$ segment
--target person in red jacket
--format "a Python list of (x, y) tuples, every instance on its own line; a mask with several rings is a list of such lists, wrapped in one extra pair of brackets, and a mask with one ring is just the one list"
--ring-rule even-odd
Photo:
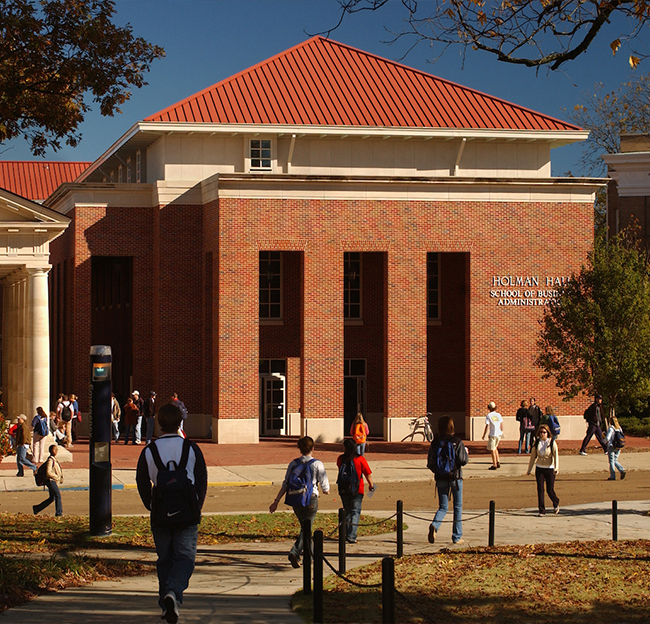
[(364, 494), (364, 483), (363, 478), (365, 477), (368, 482), (371, 492), (373, 492), (375, 487), (371, 476), (372, 472), (364, 456), (357, 454), (357, 447), (354, 440), (347, 438), (344, 442), (344, 453), (337, 458), (337, 465), (340, 469), (342, 465), (347, 462), (352, 462), (357, 474), (358, 480), (358, 492), (354, 493), (347, 493), (341, 490), (341, 484), (339, 478), (339, 492), (346, 514), (346, 541), (351, 544), (355, 544)]

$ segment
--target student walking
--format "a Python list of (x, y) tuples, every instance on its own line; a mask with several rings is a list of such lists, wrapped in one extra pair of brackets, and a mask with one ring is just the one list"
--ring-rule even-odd
[(452, 540), (456, 545), (465, 542), (462, 538), (462, 496), (463, 488), (462, 467), (468, 463), (468, 453), (462, 441), (456, 436), (453, 419), (449, 416), (442, 416), (438, 422), (438, 435), (431, 444), (428, 456), (427, 467), (434, 473), (439, 501), (439, 507), (429, 527), (428, 540), (431, 544), (435, 542), (435, 537), (447, 513), (450, 494), (453, 498), (453, 517)]
[(337, 466), (339, 470), (339, 475), (337, 481), (339, 493), (346, 513), (346, 542), (352, 544), (358, 543), (356, 539), (364, 494), (364, 475), (368, 483), (371, 492), (375, 491), (370, 468), (363, 454), (358, 454), (354, 439), (347, 438), (344, 442), (344, 453), (337, 458)]
[(369, 428), (362, 415), (359, 411), (356, 416), (351, 426), (350, 433), (356, 445), (357, 455), (364, 455), (367, 441), (367, 437), (369, 434)]
[(616, 480), (616, 469), (618, 469), (620, 474), (621, 480), (626, 477), (626, 472), (622, 465), (618, 461), (619, 456), (624, 444), (624, 434), (616, 416), (612, 416), (609, 420), (609, 425), (606, 436), (610, 475), (608, 480)]
[(136, 471), (136, 482), (141, 499), (145, 507), (151, 511), (151, 529), (158, 557), (156, 565), (159, 585), (159, 604), (162, 609), (162, 619), (171, 624), (178, 623), (180, 606), (183, 602), (183, 593), (188, 586), (195, 564), (199, 523), (201, 519), (201, 511), (207, 491), (207, 469), (202, 452), (196, 444), (177, 435), (183, 415), (177, 406), (166, 404), (158, 410), (159, 425), (163, 435), (142, 450), (139, 458)]
[(17, 477), (24, 477), (24, 467), (29, 467), (34, 473), (37, 469), (37, 466), (27, 459), (27, 454), (30, 449), (32, 437), (32, 428), (27, 424), (25, 414), (18, 415), (18, 423), (15, 435), (15, 443), (17, 470)]
[(553, 504), (555, 514), (559, 514), (559, 499), (554, 491), (555, 478), (559, 470), (559, 457), (557, 443), (551, 439), (551, 434), (548, 425), (542, 423), (538, 430), (538, 439), (533, 447), (527, 472), (527, 476), (531, 474), (532, 468), (536, 463), (535, 475), (537, 484), (538, 502), (538, 508), (539, 516), (544, 516), (546, 512), (545, 508), (544, 489), (544, 485), (546, 485), (546, 491)]
[(491, 471), (500, 468), (498, 446), (502, 436), (502, 426), (503, 418), (496, 410), (496, 404), (491, 401), (488, 405), (489, 412), (486, 417), (484, 431), (481, 439), (485, 440), (486, 434), (489, 434), (488, 439), (487, 450), (491, 452), (492, 466), (488, 467)]
[(310, 520), (312, 525), (318, 510), (319, 485), (323, 494), (327, 495), (330, 489), (329, 482), (325, 468), (321, 461), (313, 458), (314, 442), (310, 436), (304, 436), (297, 441), (297, 444), (302, 456), (289, 463), (282, 485), (275, 499), (269, 508), (269, 513), (274, 513), (283, 495), (287, 494), (285, 504), (291, 506), (300, 524), (300, 532), (290, 551), (288, 558), (294, 568), (299, 568), (304, 545), (302, 526), (303, 520)]
[(597, 393), (594, 398), (594, 402), (590, 405), (584, 413), (584, 418), (587, 422), (587, 431), (582, 443), (579, 454), (585, 456), (588, 444), (592, 437), (595, 435), (598, 442), (607, 454), (607, 443), (604, 438), (602, 431), (603, 413), (602, 415), (603, 405), (603, 396)]
[(33, 513), (36, 515), (45, 509), (53, 502), (55, 503), (55, 516), (59, 517), (63, 515), (61, 495), (58, 485), (63, 483), (63, 473), (60, 464), (56, 458), (58, 451), (58, 444), (52, 444), (49, 448), (49, 456), (46, 461), (46, 479), (45, 484), (49, 491), (49, 497), (39, 504), (33, 506)]

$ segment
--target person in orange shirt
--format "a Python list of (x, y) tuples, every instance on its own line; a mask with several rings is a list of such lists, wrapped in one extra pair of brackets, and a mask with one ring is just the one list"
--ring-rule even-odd
[(362, 456), (365, 453), (367, 437), (369, 434), (369, 428), (361, 413), (358, 412), (351, 426), (350, 433), (356, 445), (357, 454)]

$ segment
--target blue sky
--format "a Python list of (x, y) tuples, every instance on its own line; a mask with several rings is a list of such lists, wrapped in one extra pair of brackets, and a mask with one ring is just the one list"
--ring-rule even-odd
[[(132, 98), (123, 108), (123, 114), (108, 119), (94, 112), (88, 115), (82, 127), (83, 139), (79, 147), (47, 153), (46, 158), (52, 160), (94, 160), (136, 122), (208, 86), (297, 44), (333, 25), (338, 19), (337, 0), (118, 0), (116, 22), (132, 24), (135, 34), (165, 48), (166, 58), (155, 62), (148, 78), (149, 85), (134, 91)], [(350, 15), (332, 35), (333, 39), (556, 117), (568, 120), (568, 113), (600, 81), (611, 91), (633, 75), (627, 60), (629, 49), (624, 45), (614, 57), (608, 44), (625, 32), (620, 21), (608, 25), (586, 53), (559, 71), (536, 70), (498, 62), (490, 54), (468, 51), (463, 69), (461, 48), (450, 48), (434, 65), (430, 62), (439, 52), (422, 43), (402, 59), (408, 47), (406, 42), (389, 45), (390, 34), (386, 29), (398, 30), (405, 15), (400, 0), (392, 0), (383, 10)], [(552, 150), (553, 175), (562, 175), (568, 171), (580, 176), (576, 163), (581, 152), (578, 145)], [(10, 160), (33, 160), (24, 139), (4, 145), (0, 158)], [(644, 40), (636, 43), (637, 48), (650, 47), (650, 41), (644, 33)], [(647, 72), (650, 59), (636, 71)], [(430, 2), (420, 0), (421, 7)]]

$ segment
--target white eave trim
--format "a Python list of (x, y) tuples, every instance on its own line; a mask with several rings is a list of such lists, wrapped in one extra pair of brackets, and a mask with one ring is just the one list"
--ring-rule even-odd
[(295, 134), (299, 140), (303, 136), (326, 136), (336, 138), (375, 138), (426, 139), (439, 138), (448, 139), (523, 141), (533, 141), (548, 142), (554, 147), (587, 140), (590, 131), (584, 130), (554, 131), (540, 130), (467, 129), (445, 128), (390, 127), (305, 125), (255, 124), (230, 124), (195, 122), (148, 122), (143, 121), (135, 124), (93, 163), (76, 181), (83, 182), (122, 147), (139, 133), (156, 134), (163, 135), (173, 133), (242, 134), (260, 133), (279, 136)]

